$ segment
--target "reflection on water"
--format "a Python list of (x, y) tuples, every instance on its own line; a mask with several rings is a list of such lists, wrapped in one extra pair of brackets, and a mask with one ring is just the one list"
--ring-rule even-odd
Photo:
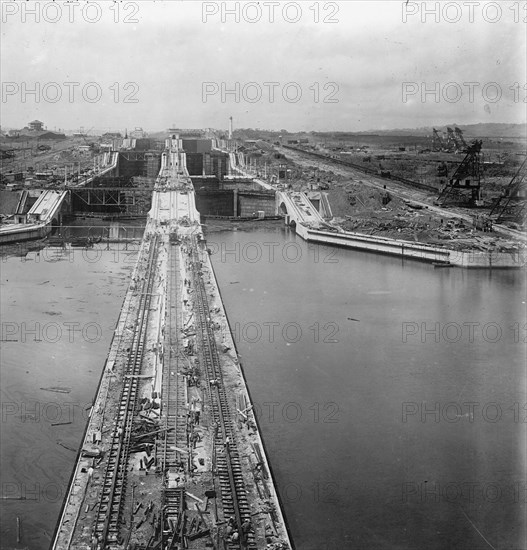
[[(475, 548), (519, 548), (525, 539), (525, 314), (523, 273), (510, 271), (435, 270), (429, 265), (347, 250), (308, 245), (282, 228), (255, 231), (219, 232), (208, 235), (208, 245), (294, 540), (299, 550)], [(16, 516), (22, 518), (22, 546), (37, 550), (48, 547), (86, 423), (87, 410), (93, 398), (138, 249), (130, 243), (102, 243), (91, 248), (55, 247), (4, 255), (0, 259), (2, 332), (1, 375), (2, 422), (0, 431), (2, 548), (16, 547)]]
[(301, 550), (396, 548), (406, 549), (489, 548), (487, 540), (496, 548), (523, 548), (525, 539), (525, 336), (525, 284), (523, 272), (455, 269), (438, 270), (429, 265), (361, 252), (308, 245), (285, 229), (258, 231), (217, 232), (208, 234), (208, 245), (256, 409), (295, 543)]
[[(40, 550), (49, 546), (86, 424), (89, 407), (93, 399), (137, 254), (138, 246), (125, 242), (101, 243), (90, 249), (67, 247), (43, 247), (43, 243), (27, 242), (0, 248), (1, 377), (0, 474), (1, 548), (25, 547)], [(21, 519), (22, 544), (16, 545), (16, 517)], [(76, 235), (86, 237), (87, 231), (77, 227)]]

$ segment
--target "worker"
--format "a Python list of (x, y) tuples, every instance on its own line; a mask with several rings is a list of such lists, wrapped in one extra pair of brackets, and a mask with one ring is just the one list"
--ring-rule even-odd
[(245, 535), (246, 534), (251, 530), (251, 521), (248, 519), (246, 519), (242, 524), (242, 531)]

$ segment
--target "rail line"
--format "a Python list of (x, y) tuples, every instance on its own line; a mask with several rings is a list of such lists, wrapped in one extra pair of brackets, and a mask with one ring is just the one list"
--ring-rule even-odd
[[(201, 263), (197, 252), (199, 246), (196, 238), (192, 236), (192, 252), (190, 257), (192, 278), (195, 291), (195, 319), (202, 365), (204, 366), (210, 395), (211, 411), (215, 428), (214, 441), (215, 465), (220, 487), (224, 518), (234, 517), (240, 531), (243, 523), (251, 520), (251, 512), (247, 497), (240, 459), (236, 444), (236, 437), (233, 418), (230, 410), (228, 398), (223, 382), (223, 376), (215, 340), (214, 330), (210, 321), (210, 314), (204, 281), (201, 275)], [(251, 531), (246, 538), (240, 537), (239, 545), (230, 543), (232, 548), (252, 549), (257, 547), (255, 541), (254, 535)]]
[[(179, 348), (178, 337), (182, 322), (181, 311), (179, 304), (182, 297), (180, 270), (180, 246), (172, 243), (169, 248), (167, 320), (165, 338), (165, 347), (168, 351), (168, 360), (164, 361), (162, 384), (162, 418), (167, 429), (164, 438), (159, 439), (161, 462), (160, 469), (163, 476), (163, 487), (161, 512), (162, 538), (167, 531), (177, 533), (176, 527), (184, 506), (184, 489), (170, 487), (169, 477), (171, 473), (177, 473), (180, 468), (184, 468), (184, 456), (180, 449), (185, 449), (187, 445), (186, 387), (187, 382), (185, 376), (179, 373), (180, 369), (179, 364), (182, 353)], [(164, 549), (165, 540), (163, 537), (161, 542)]]
[(177, 301), (182, 297), (179, 273), (179, 246), (171, 244), (170, 249), (169, 262), (168, 292), (169, 302), (167, 310), (168, 321), (167, 325), (169, 350), (168, 351), (168, 361), (165, 360), (162, 385), (163, 407), (162, 415), (167, 427), (171, 427), (176, 429), (166, 430), (163, 442), (163, 450), (162, 467), (164, 472), (168, 468), (179, 467), (182, 461), (182, 453), (175, 448), (186, 448), (186, 416), (178, 413), (178, 406), (185, 407), (186, 395), (185, 389), (186, 383), (185, 377), (179, 373), (179, 360), (181, 353), (178, 347), (178, 334), (181, 324), (181, 319)]
[(141, 371), (148, 325), (149, 313), (156, 270), (154, 269), (157, 256), (157, 246), (158, 236), (151, 238), (149, 246), (147, 269), (147, 276), (142, 283), (139, 305), (139, 312), (125, 369), (116, 417), (110, 447), (107, 454), (107, 460), (100, 499), (95, 521), (94, 534), (102, 548), (106, 548), (119, 545), (120, 541), (119, 529), (126, 495), (126, 477), (133, 420), (136, 403), (138, 384), (138, 376)]
[(352, 168), (369, 175), (372, 175), (381, 179), (399, 182), (410, 187), (421, 189), (438, 195), (439, 190), (437, 188), (405, 178), (393, 175), (386, 177), (379, 174), (377, 170), (371, 169), (361, 165), (340, 159), (331, 157), (323, 154), (312, 151), (309, 151), (286, 145), (281, 146), (285, 148), (305, 155), (314, 157), (332, 163), (338, 164)]

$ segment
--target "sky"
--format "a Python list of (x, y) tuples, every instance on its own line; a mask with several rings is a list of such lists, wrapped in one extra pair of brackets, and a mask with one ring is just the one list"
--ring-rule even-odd
[(526, 121), (527, 76), (526, 1), (401, 2), (397, 0), (268, 2), (130, 1), (70, 2), (2, 1), (1, 43), (1, 128), (21, 128), (34, 119), (42, 120), (48, 129), (115, 131), (140, 127), (148, 131), (178, 128), (227, 128), (230, 115), (235, 127), (299, 131), (355, 131), (480, 123), (522, 123)]

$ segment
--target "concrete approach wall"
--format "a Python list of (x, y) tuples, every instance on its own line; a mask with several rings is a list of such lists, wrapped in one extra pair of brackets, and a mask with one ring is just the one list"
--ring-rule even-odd
[(336, 233), (309, 229), (305, 226), (298, 224), (295, 231), (307, 241), (339, 246), (373, 252), (392, 255), (412, 259), (430, 262), (448, 263), (456, 267), (471, 268), (525, 268), (527, 264), (527, 257), (520, 250), (515, 253), (470, 251), (466, 252), (437, 247), (420, 243), (370, 236), (354, 233)]

